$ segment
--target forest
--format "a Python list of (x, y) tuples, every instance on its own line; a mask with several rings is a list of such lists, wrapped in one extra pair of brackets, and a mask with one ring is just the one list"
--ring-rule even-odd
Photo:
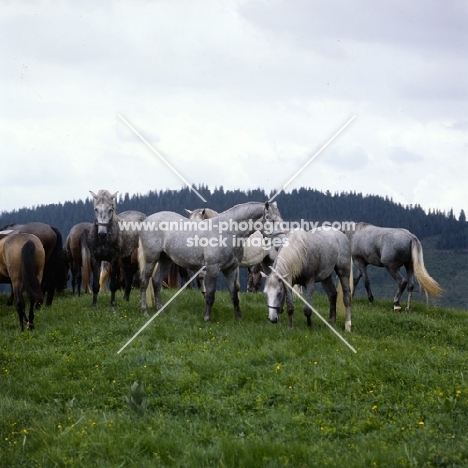
[[(438, 210), (430, 210), (426, 213), (419, 205), (403, 206), (386, 197), (356, 193), (325, 193), (312, 189), (300, 188), (287, 193), (281, 193), (276, 199), (281, 213), (285, 221), (303, 220), (321, 223), (325, 221), (344, 221), (367, 222), (375, 225), (389, 227), (403, 227), (414, 233), (420, 240), (437, 236), (436, 249), (458, 251), (468, 249), (468, 224), (463, 210), (456, 216), (451, 209), (448, 213)], [(249, 201), (266, 201), (275, 194), (259, 189), (247, 191), (235, 190), (225, 190), (222, 186), (211, 191), (203, 185), (196, 190), (207, 200), (206, 206), (189, 187), (178, 190), (151, 191), (146, 194), (118, 194), (117, 211), (136, 210), (149, 215), (159, 211), (173, 211), (185, 215), (185, 209), (208, 207), (221, 212), (235, 205)], [(93, 222), (93, 207), (92, 198), (89, 194), (86, 199), (47, 205), (41, 205), (0, 213), (0, 227), (14, 223), (22, 224), (34, 221), (39, 221), (57, 227), (65, 238), (73, 225), (84, 221)]]

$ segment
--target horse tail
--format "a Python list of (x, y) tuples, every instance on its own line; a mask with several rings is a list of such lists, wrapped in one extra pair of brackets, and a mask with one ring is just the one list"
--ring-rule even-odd
[(179, 267), (176, 263), (171, 263), (169, 270), (168, 279), (168, 287), (172, 289), (178, 289), (179, 285)]
[(37, 256), (36, 247), (33, 241), (29, 240), (23, 245), (21, 252), (21, 269), (23, 286), (24, 290), (28, 295), (31, 301), (38, 303), (43, 303), (43, 292), (38, 278), (36, 272), (36, 260)]
[(100, 286), (100, 291), (104, 291), (106, 284), (107, 281), (110, 275), (111, 264), (102, 262), (101, 261), (100, 276), (99, 282)]
[[(337, 294), (337, 308), (338, 314), (341, 316), (345, 314), (346, 308), (344, 302), (344, 295), (341, 280), (338, 281)], [(353, 262), (351, 257), (350, 265), (349, 284), (350, 294), (352, 297), (353, 289)]]
[(82, 281), (84, 288), (84, 292), (88, 294), (91, 278), (91, 255), (88, 242), (88, 236), (89, 232), (88, 230), (84, 230), (81, 236), (81, 246), (82, 268)]
[(143, 273), (146, 267), (146, 262), (144, 249), (142, 244), (141, 239), (139, 239), (138, 248), (138, 263), (140, 275), (140, 278)]
[(427, 293), (433, 296), (438, 297), (444, 292), (443, 288), (429, 275), (424, 265), (422, 245), (418, 239), (414, 237), (411, 242), (412, 259), (414, 271), (415, 276), (421, 286), (425, 291), (427, 296)]

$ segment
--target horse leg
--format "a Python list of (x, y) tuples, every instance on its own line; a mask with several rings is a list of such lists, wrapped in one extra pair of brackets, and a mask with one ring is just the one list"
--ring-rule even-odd
[(7, 301), (7, 306), (9, 306), (13, 305), (14, 301), (14, 297), (13, 286), (12, 287), (11, 293)]
[(398, 288), (394, 298), (394, 311), (400, 311), (401, 309), (399, 302), (402, 295), (407, 285), (407, 281), (401, 274), (398, 267), (390, 266), (385, 267), (397, 284)]
[[(153, 274), (153, 272), (157, 264), (157, 260), (151, 261), (149, 262), (146, 258), (143, 266), (140, 271), (140, 291), (141, 311), (147, 316), (147, 304), (146, 293), (148, 286), (150, 280)], [(139, 255), (143, 255), (140, 253), (139, 251)], [(139, 261), (140, 264), (140, 258)]]
[(370, 283), (367, 272), (367, 264), (360, 258), (354, 258), (356, 264), (359, 271), (355, 278), (354, 279), (354, 285), (353, 294), (356, 289), (357, 284), (361, 276), (365, 277), (364, 278), (364, 282), (368, 297), (368, 299), (372, 304), (374, 300), (374, 298), (370, 287)]
[(115, 294), (119, 286), (120, 264), (119, 259), (118, 259), (111, 261), (111, 267), (110, 286), (111, 295), (110, 306), (114, 308), (116, 304), (115, 299)]
[[(287, 307), (288, 318), (288, 322), (289, 328), (293, 329), (293, 316), (294, 310), (293, 293), (289, 287), (283, 286), (286, 287), (286, 294), (285, 299)], [(280, 311), (279, 309), (279, 313), (283, 312), (282, 308)]]
[(30, 304), (29, 315), (27, 325), (27, 329), (32, 330), (35, 328), (34, 323), (34, 314), (35, 302), (31, 297), (30, 300)]
[[(312, 297), (314, 292), (315, 286), (315, 282), (313, 278), (309, 279), (305, 285), (305, 298), (307, 303), (311, 305), (312, 305)], [(307, 304), (304, 308), (304, 315), (306, 316), (307, 322), (307, 326), (312, 326), (311, 316), (312, 312), (311, 308)]]
[(234, 309), (235, 315), (237, 319), (241, 319), (242, 316), (239, 305), (239, 296), (238, 294), (240, 290), (239, 275), (239, 268), (237, 267), (227, 271), (223, 271), (223, 275), (225, 276), (233, 305), (234, 305)]
[(409, 264), (405, 266), (407, 274), (407, 282), (408, 296), (407, 303), (406, 312), (409, 312), (411, 307), (411, 299), (414, 288), (414, 271), (412, 263)]
[(205, 271), (202, 271), (197, 277), (196, 279), (198, 288), (202, 292), (203, 296), (205, 296), (206, 290), (205, 282), (205, 278), (206, 274)]
[(92, 257), (91, 264), (93, 279), (92, 283), (93, 297), (92, 306), (95, 307), (97, 306), (97, 301), (98, 295), (100, 288), (99, 280), (100, 272), (100, 262), (93, 258)]
[(330, 324), (336, 324), (336, 311), (337, 291), (333, 281), (331, 274), (330, 276), (321, 282), (322, 285), (328, 297), (330, 306), (329, 309), (329, 320), (328, 320)]
[[(45, 264), (44, 268), (42, 284), (43, 293), (47, 298), (45, 302), (45, 306), (51, 306), (55, 292), (56, 278), (53, 266), (50, 261)], [(39, 304), (35, 305), (39, 307)]]
[(24, 324), (28, 322), (27, 321), (25, 313), (25, 304), (21, 288), (18, 286), (13, 288), (13, 292), (15, 300), (15, 304), (19, 319), (21, 328), (21, 331), (24, 331)]
[(215, 266), (206, 266), (206, 273), (204, 283), (206, 289), (205, 294), (205, 310), (204, 321), (206, 322), (210, 321), (210, 316), (212, 307), (214, 303), (215, 297), (216, 288), (217, 280), (219, 273), (219, 269)]
[(339, 269), (337, 272), (340, 281), (343, 294), (343, 301), (345, 308), (346, 312), (345, 327), (345, 331), (351, 331), (351, 300), (350, 283), (349, 278), (350, 272), (345, 269)]
[(133, 278), (135, 273), (135, 269), (131, 264), (131, 257), (124, 257), (126, 258), (122, 258), (122, 263), (125, 275), (125, 286), (124, 299), (129, 302), (129, 298), (132, 286)]
[[(82, 273), (81, 265), (77, 264), (75, 268), (76, 268), (74, 273), (75, 277), (74, 280), (72, 277), (73, 294), (75, 294), (75, 286), (76, 286), (78, 298), (81, 294)], [(73, 285), (73, 281), (75, 281), (75, 285)]]
[[(179, 267), (179, 272), (181, 279), (182, 286), (183, 286), (189, 282), (190, 276), (189, 271), (185, 268)], [(194, 288), (193, 281), (185, 288), (188, 289), (192, 289)]]
[(162, 255), (159, 260), (158, 267), (154, 276), (152, 280), (153, 284), (155, 299), (156, 309), (160, 309), (162, 307), (161, 294), (162, 283), (167, 276), (171, 266), (172, 260), (166, 256)]

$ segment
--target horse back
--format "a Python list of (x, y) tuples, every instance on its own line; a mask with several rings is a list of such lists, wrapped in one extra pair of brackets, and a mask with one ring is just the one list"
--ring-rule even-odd
[(81, 263), (82, 236), (84, 232), (92, 229), (92, 223), (87, 222), (83, 222), (77, 224), (72, 227), (67, 237), (65, 245), (65, 252), (66, 250), (68, 260), (71, 262), (74, 260)]
[[(131, 257), (133, 251), (138, 248), (139, 235), (139, 231), (135, 229), (125, 230), (120, 229), (120, 226), (116, 226), (119, 231), (118, 238), (119, 258)], [(144, 213), (132, 210), (131, 210), (120, 213), (116, 217), (118, 221), (128, 221), (141, 222), (145, 220), (146, 216)]]
[(321, 281), (329, 277), (336, 267), (343, 268), (349, 268), (351, 256), (350, 242), (345, 234), (336, 230), (331, 229), (329, 230), (323, 230), (309, 231), (308, 261), (309, 267), (309, 274), (313, 274), (316, 278), (316, 282)]
[(19, 228), (17, 232), (20, 233), (25, 233), (32, 234), (39, 238), (43, 246), (45, 253), (46, 257), (46, 261), (48, 261), (54, 251), (56, 247), (58, 237), (56, 232), (54, 231), (52, 227), (44, 223), (38, 222), (32, 222), (24, 225)]
[(414, 235), (405, 229), (399, 228), (386, 228), (369, 225), (367, 225), (353, 234), (351, 245), (353, 257), (357, 257), (362, 259), (368, 264), (380, 267), (392, 265), (403, 265), (411, 260), (411, 246)]
[(6, 271), (12, 283), (21, 281), (22, 275), (22, 251), (26, 244), (30, 244), (34, 246), (34, 254), (30, 261), (34, 264), (36, 275), (42, 277), (42, 274), (45, 261), (45, 252), (41, 240), (35, 235), (27, 233), (16, 233), (7, 237), (2, 244), (2, 257), (5, 261), (1, 263), (6, 267)]

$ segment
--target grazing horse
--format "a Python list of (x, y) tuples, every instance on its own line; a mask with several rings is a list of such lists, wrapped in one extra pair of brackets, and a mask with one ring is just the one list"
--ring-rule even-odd
[(62, 243), (62, 236), (58, 229), (50, 225), (39, 222), (32, 222), (22, 225), (14, 224), (9, 226), (5, 226), (1, 231), (7, 229), (11, 231), (10, 235), (14, 233), (25, 233), (32, 234), (39, 238), (44, 248), (45, 254), (45, 264), (41, 284), (43, 292), (47, 294), (45, 306), (51, 306), (56, 289), (57, 290), (63, 290), (66, 286), (68, 271), (68, 266)]
[[(438, 297), (443, 293), (443, 289), (428, 273), (424, 265), (423, 250), (420, 242), (416, 236), (404, 228), (387, 228), (379, 227), (366, 223), (357, 223), (354, 228), (344, 231), (350, 240), (353, 259), (359, 271), (354, 280), (354, 291), (361, 277), (363, 277), (369, 301), (373, 302), (374, 297), (371, 290), (366, 268), (369, 265), (386, 268), (397, 284), (398, 289), (394, 298), (394, 311), (402, 310), (399, 303), (406, 286), (408, 289), (408, 297), (406, 311), (410, 311), (412, 294), (414, 289), (414, 275), (427, 294)], [(399, 270), (403, 265), (406, 269), (407, 279), (403, 277)]]
[[(41, 288), (41, 284), (45, 262), (45, 250), (39, 238), (34, 235), (25, 233), (15, 233), (4, 237), (0, 241), (0, 282), (11, 282), (15, 302), (22, 332), (24, 329), (24, 323), (27, 323), (27, 329), (34, 329), (34, 310), (35, 304), (40, 304), (43, 300), (43, 293)], [(25, 311), (25, 302), (23, 297), (23, 293), (27, 293), (30, 303), (29, 316), (27, 321)]]
[(159, 265), (153, 280), (157, 309), (161, 306), (160, 290), (162, 280), (165, 276), (170, 265), (171, 261), (185, 268), (196, 271), (204, 266), (206, 271), (205, 282), (205, 321), (209, 321), (212, 307), (214, 302), (217, 279), (221, 271), (226, 279), (236, 317), (241, 318), (241, 312), (239, 306), (239, 278), (238, 267), (243, 255), (243, 240), (259, 228), (270, 222), (282, 222), (281, 216), (275, 204), (252, 202), (234, 206), (234, 207), (214, 217), (209, 221), (193, 221), (173, 212), (161, 212), (153, 214), (146, 219), (146, 223), (152, 223), (158, 229), (140, 232), (139, 253), (139, 262), (141, 278), (141, 308), (146, 314), (146, 290), (157, 261)]
[(100, 265), (103, 260), (111, 263), (111, 279), (110, 283), (111, 297), (110, 303), (111, 307), (115, 307), (115, 293), (118, 288), (118, 277), (120, 269), (119, 260), (125, 272), (126, 285), (124, 299), (129, 300), (133, 275), (135, 271), (131, 261), (132, 252), (138, 247), (138, 230), (127, 224), (125, 229), (120, 223), (142, 222), (146, 217), (144, 213), (133, 211), (127, 211), (116, 215), (115, 210), (115, 199), (118, 192), (111, 194), (106, 190), (101, 190), (96, 194), (90, 191), (94, 199), (94, 212), (95, 216), (93, 226), (88, 235), (86, 241), (90, 254), (93, 276), (93, 300), (92, 305), (96, 307), (99, 290)]
[[(321, 282), (329, 300), (329, 323), (336, 323), (336, 312), (337, 292), (332, 277), (333, 270), (337, 274), (343, 289), (343, 300), (346, 310), (345, 331), (351, 331), (351, 296), (349, 279), (351, 274), (351, 252), (350, 243), (346, 236), (339, 231), (318, 229), (313, 231), (296, 230), (290, 233), (285, 244), (278, 253), (273, 267), (274, 271), (267, 277), (264, 290), (266, 296), (270, 322), (277, 323), (286, 299), (289, 322), (291, 329), (293, 325), (292, 317), (294, 310), (292, 292), (284, 283), (283, 279), (293, 286), (297, 284), (305, 287), (306, 301), (311, 304), (314, 287), (314, 283)], [(304, 312), (307, 319), (307, 325), (311, 327), (311, 309), (305, 305)]]
[(72, 227), (66, 240), (64, 249), (70, 266), (72, 277), (72, 291), (74, 295), (76, 291), (79, 297), (81, 293), (81, 284), (83, 284), (85, 294), (89, 293), (89, 289), (91, 274), (91, 268), (90, 264), (83, 264), (83, 257), (90, 256), (86, 252), (82, 253), (85, 247), (83, 244), (83, 236), (87, 237), (89, 232), (92, 228), (92, 223), (83, 222), (77, 224)]
[(248, 266), (247, 287), (247, 292), (252, 293), (256, 293), (261, 286), (263, 277), (262, 277), (261, 273), (263, 270), (262, 264), (257, 264), (249, 267)]

